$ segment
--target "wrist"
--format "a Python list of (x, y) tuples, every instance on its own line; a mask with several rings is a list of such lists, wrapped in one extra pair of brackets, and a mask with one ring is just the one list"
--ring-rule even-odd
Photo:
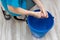
[(27, 15), (36, 16), (37, 16), (36, 12), (31, 11), (27, 11)]
[(28, 14), (29, 16), (30, 12), (26, 10), (25, 12), (27, 16)]
[(30, 14), (31, 16), (35, 16), (36, 12), (31, 11)]
[(27, 14), (32, 16), (36, 13), (35, 12), (31, 11), (28, 11)]

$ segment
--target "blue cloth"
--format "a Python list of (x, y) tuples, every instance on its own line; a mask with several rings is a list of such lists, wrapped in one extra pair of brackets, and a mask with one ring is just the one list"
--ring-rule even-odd
[(1, 0), (2, 4), (6, 11), (8, 11), (10, 15), (15, 16), (20, 16), (20, 15), (9, 11), (7, 7), (7, 5), (14, 6), (12, 7), (16, 8), (20, 7), (26, 9), (26, 0)]

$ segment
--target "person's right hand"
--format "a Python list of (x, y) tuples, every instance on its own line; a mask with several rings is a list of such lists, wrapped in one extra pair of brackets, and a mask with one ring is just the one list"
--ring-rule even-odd
[(46, 12), (38, 11), (40, 12), (35, 12), (35, 17), (40, 18), (48, 18), (48, 13)]
[(38, 18), (40, 18), (44, 17), (43, 13), (41, 11), (39, 12), (35, 12), (35, 15), (34, 16)]

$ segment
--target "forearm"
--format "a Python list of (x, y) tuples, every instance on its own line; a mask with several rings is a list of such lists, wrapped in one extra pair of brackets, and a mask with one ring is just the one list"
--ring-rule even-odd
[(24, 8), (17, 8), (16, 11), (19, 15), (21, 13), (23, 15), (32, 15), (32, 17), (35, 13), (35, 12), (23, 9)]
[(45, 9), (43, 5), (40, 0), (33, 0), (41, 10), (44, 9)]
[(17, 14), (26, 15), (32, 15), (33, 16), (35, 12), (26, 10), (21, 8), (15, 8), (11, 6), (8, 6), (8, 9), (12, 12)]

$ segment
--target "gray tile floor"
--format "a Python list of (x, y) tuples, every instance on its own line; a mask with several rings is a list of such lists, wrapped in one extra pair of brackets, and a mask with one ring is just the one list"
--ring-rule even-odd
[[(47, 10), (52, 13), (52, 14), (55, 18), (54, 19), (55, 22), (53, 28), (47, 33), (45, 37), (38, 39), (32, 36), (29, 29), (27, 24), (25, 23), (27, 22), (23, 22), (15, 20), (12, 18), (12, 19), (8, 21), (4, 19), (1, 9), (0, 7), (0, 40), (60, 40), (60, 0), (41, 0), (41, 1), (45, 7), (46, 9)], [(35, 9), (37, 7), (32, 8)], [(1, 4), (0, 6), (1, 8)]]

